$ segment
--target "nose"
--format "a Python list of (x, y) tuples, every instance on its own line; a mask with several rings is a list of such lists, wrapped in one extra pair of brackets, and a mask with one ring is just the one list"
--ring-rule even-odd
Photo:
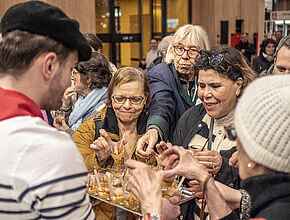
[(207, 86), (204, 88), (204, 90), (203, 94), (205, 98), (209, 98), (212, 97), (212, 93), (211, 89)]
[(182, 56), (183, 59), (189, 59), (188, 52), (189, 51), (184, 51), (184, 52)]
[(124, 103), (123, 106), (124, 108), (129, 109), (131, 106), (130, 100), (127, 98)]

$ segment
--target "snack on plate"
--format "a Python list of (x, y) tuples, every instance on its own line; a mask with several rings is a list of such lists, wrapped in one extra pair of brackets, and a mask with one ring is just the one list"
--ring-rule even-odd
[(110, 197), (112, 202), (117, 204), (121, 204), (122, 206), (124, 199), (124, 197), (122, 187), (111, 187), (110, 190)]

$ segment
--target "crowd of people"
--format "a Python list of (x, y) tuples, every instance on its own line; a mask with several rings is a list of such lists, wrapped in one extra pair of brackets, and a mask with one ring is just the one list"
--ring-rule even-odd
[[(151, 48), (146, 57), (146, 71), (132, 67), (122, 67), (118, 69), (102, 54), (102, 43), (96, 35), (80, 33), (78, 21), (69, 18), (60, 8), (38, 1), (30, 1), (11, 6), (2, 17), (2, 37), (0, 41), (0, 133), (1, 142), (0, 167), (0, 219), (136, 219), (137, 217), (119, 208), (90, 197), (87, 192), (87, 185), (96, 170), (125, 167), (128, 172), (128, 188), (140, 202), (143, 219), (252, 219), (289, 219), (290, 212), (290, 34), (278, 43), (271, 39), (265, 39), (260, 46), (261, 52), (251, 63), (255, 48), (248, 41), (246, 33), (241, 35), (241, 41), (235, 48), (227, 46), (210, 49), (207, 30), (200, 26), (188, 24), (178, 28), (174, 35), (165, 37), (158, 46), (156, 38), (151, 40)], [(178, 206), (179, 197), (162, 198), (162, 182), (176, 177), (180, 177), (183, 187), (192, 193), (194, 198)], [(64, 118), (58, 118), (59, 111), (64, 113)]]

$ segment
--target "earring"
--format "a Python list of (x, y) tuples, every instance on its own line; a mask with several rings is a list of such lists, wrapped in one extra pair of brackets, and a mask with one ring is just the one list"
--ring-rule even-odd
[(250, 163), (248, 163), (247, 166), (249, 168), (251, 168), (252, 164)]

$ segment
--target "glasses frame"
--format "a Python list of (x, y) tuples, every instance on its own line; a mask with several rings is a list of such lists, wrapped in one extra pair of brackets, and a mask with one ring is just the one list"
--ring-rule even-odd
[[(200, 51), (196, 49), (190, 48), (192, 49), (186, 49), (184, 46), (180, 45), (175, 45), (174, 47), (173, 45), (174, 51), (178, 56), (183, 56), (184, 53), (187, 52), (187, 56), (190, 58), (196, 58), (200, 53)], [(177, 53), (176, 50), (177, 47), (179, 47), (183, 48), (183, 52), (181, 53)], [(196, 53), (196, 55), (192, 56), (190, 56), (188, 52), (190, 51), (195, 51)]]
[[(118, 95), (113, 95), (112, 98), (113, 99), (115, 103), (120, 104), (124, 104), (127, 100), (128, 99), (130, 103), (130, 104), (134, 105), (138, 105), (142, 103), (142, 101), (146, 98), (142, 96), (128, 97), (126, 97)], [(124, 98), (125, 98), (123, 102), (120, 102), (116, 101), (116, 96), (118, 96)], [(133, 103), (131, 99), (132, 99), (135, 98), (140, 98), (140, 102), (138, 103)]]
[(71, 77), (74, 78), (79, 72), (75, 69), (74, 68), (71, 72)]

